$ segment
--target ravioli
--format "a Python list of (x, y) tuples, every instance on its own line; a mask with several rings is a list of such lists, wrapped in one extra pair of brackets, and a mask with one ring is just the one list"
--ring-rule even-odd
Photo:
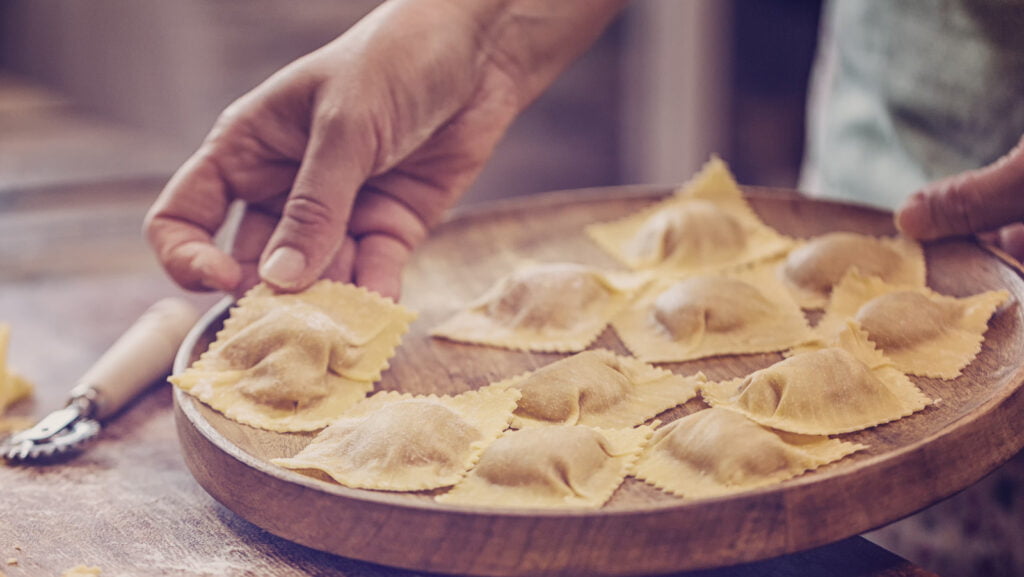
[(868, 276), (876, 276), (890, 283), (922, 287), (926, 285), (926, 266), (923, 252), (919, 244), (902, 237), (875, 237), (849, 232), (832, 232), (813, 238), (791, 251), (779, 268), (779, 275), (800, 305), (807, 309), (821, 309), (825, 307), (833, 288), (849, 270), (855, 269)]
[(513, 388), (521, 391), (522, 395), (511, 424), (515, 429), (546, 425), (584, 425), (607, 428), (628, 427), (638, 425), (664, 411), (679, 405), (695, 397), (699, 384), (706, 380), (702, 374), (685, 377), (646, 364), (636, 359), (616, 355), (609, 350), (589, 350), (557, 361), (536, 370), (495, 384), (496, 388)]
[(267, 285), (257, 285), (238, 301), (215, 340), (192, 366), (169, 381), (235, 421), (255, 427), (277, 431), (309, 431), (322, 428), (347, 408), (364, 398), (384, 370), (415, 314), (390, 300), (361, 288), (330, 281), (320, 281), (304, 292), (291, 294), (275, 294)]
[(604, 430), (581, 426), (558, 425), (506, 432), (485, 450), (478, 463), (465, 478), (448, 492), (437, 496), (435, 501), (452, 504), (518, 508), (599, 508), (608, 500), (630, 472), (651, 431), (649, 427)]
[(705, 498), (736, 493), (781, 482), (840, 459), (867, 447), (822, 436), (797, 435), (773, 430), (756, 423), (740, 413), (720, 408), (712, 408), (697, 412), (672, 422), (655, 431), (636, 465), (634, 476), (656, 487), (684, 498)]
[(889, 284), (877, 277), (868, 277), (851, 270), (835, 288), (829, 305), (817, 329), (825, 339), (839, 330), (849, 318), (854, 319), (884, 354), (893, 361), (896, 367), (908, 374), (946, 379), (955, 379), (980, 352), (989, 320), (1001, 305), (1009, 299), (1009, 293), (1004, 290), (986, 292), (962, 298), (942, 295), (927, 288)]
[(729, 274), (699, 275), (682, 279), (664, 279), (645, 288), (633, 302), (612, 321), (612, 326), (628, 349), (637, 357), (648, 362), (679, 362), (720, 355), (758, 353), (784, 350), (815, 338), (801, 311), (769, 267), (761, 266)]
[[(0, 414), (4, 411), (7, 407), (31, 395), (34, 388), (31, 383), (8, 368), (7, 357), (10, 338), (10, 325), (0, 322)], [(17, 425), (22, 425), (19, 420)]]
[(271, 459), (272, 463), (289, 469), (322, 471), (342, 485), (357, 488), (391, 491), (420, 491), (450, 486), (457, 482), (475, 462), (485, 447), (496, 439), (507, 426), (519, 395), (518, 391), (487, 388), (450, 397), (418, 396), (389, 392), (377, 393), (352, 408), (322, 431), (294, 457)]
[(668, 199), (619, 220), (591, 225), (584, 230), (596, 244), (618, 260), (633, 269), (653, 269), (677, 273), (707, 272), (757, 262), (780, 254), (789, 249), (793, 241), (765, 225), (750, 207), (726, 165), (721, 159), (713, 157), (693, 179), (681, 187)]
[(920, 410), (933, 403), (867, 339), (866, 335), (852, 321), (829, 346), (809, 345), (798, 349), (793, 356), (745, 377), (716, 383), (707, 383), (702, 388), (702, 395), (709, 404), (734, 410), (765, 426), (799, 434), (828, 435), (857, 431), (902, 418)]
[(595, 267), (571, 263), (532, 263), (522, 267), (500, 280), (478, 299), (431, 331), (432, 336), (463, 342), (521, 350), (556, 352), (576, 352), (585, 349), (604, 330), (612, 316), (619, 312), (633, 294), (647, 279), (633, 274), (607, 272)]

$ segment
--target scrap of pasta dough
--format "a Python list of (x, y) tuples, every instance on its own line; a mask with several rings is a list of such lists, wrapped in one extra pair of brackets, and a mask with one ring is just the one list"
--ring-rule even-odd
[(62, 572), (61, 577), (98, 577), (102, 572), (100, 567), (96, 566), (77, 565)]
[(716, 383), (707, 383), (702, 388), (702, 396), (709, 404), (734, 410), (765, 426), (798, 434), (829, 435), (856, 431), (900, 419), (924, 408), (933, 402), (884, 356), (854, 323), (850, 323), (828, 347), (818, 344), (801, 347), (789, 358), (745, 377)]
[(854, 319), (881, 351), (902, 371), (914, 375), (947, 379), (955, 379), (980, 351), (989, 320), (999, 307), (1011, 297), (1006, 290), (990, 291), (962, 298), (942, 295), (924, 287), (893, 285), (877, 277), (868, 277), (851, 270), (835, 288), (828, 307), (817, 329), (824, 339), (840, 331), (848, 319)]
[(34, 388), (31, 383), (14, 372), (8, 367), (7, 356), (10, 337), (10, 325), (0, 322), (0, 414), (9, 406), (22, 399), (26, 398), (32, 394)]
[(759, 266), (729, 274), (699, 275), (682, 279), (664, 279), (645, 288), (631, 304), (612, 321), (612, 326), (627, 348), (636, 356), (648, 362), (679, 362), (720, 355), (760, 353), (784, 350), (812, 340), (815, 336), (801, 311), (769, 266)]
[(466, 505), (519, 508), (599, 508), (608, 500), (630, 472), (651, 431), (647, 426), (623, 429), (600, 429), (581, 426), (558, 425), (507, 431), (485, 450), (478, 463), (463, 480), (449, 491), (436, 497), (437, 502)]
[(555, 352), (578, 352), (591, 344), (604, 329), (611, 318), (625, 306), (631, 296), (648, 279), (634, 274), (605, 271), (595, 267), (571, 263), (529, 263), (501, 279), (484, 294), (461, 311), (432, 330), (432, 336), (463, 342), (521, 350)]
[(346, 409), (364, 398), (385, 369), (415, 314), (390, 300), (359, 287), (325, 280), (300, 293), (278, 294), (262, 284), (251, 289), (234, 307), (216, 339), (189, 369), (170, 378), (171, 382), (231, 419), (251, 426), (280, 432), (317, 430), (324, 427)]
[(712, 408), (694, 413), (663, 426), (655, 431), (635, 467), (634, 476), (663, 490), (685, 498), (702, 498), (730, 494), (779, 483), (840, 459), (866, 447), (862, 445), (814, 435), (799, 435), (773, 430), (756, 423), (740, 413), (720, 408)]
[(552, 363), (534, 371), (496, 383), (493, 387), (518, 389), (522, 393), (511, 424), (515, 429), (546, 425), (583, 425), (606, 428), (630, 427), (638, 425), (664, 411), (684, 403), (696, 396), (699, 385), (706, 380), (703, 374), (686, 377), (654, 367), (636, 359), (616, 355), (610, 351), (601, 349), (585, 351)]
[(832, 289), (850, 269), (855, 269), (868, 276), (876, 276), (890, 283), (922, 287), (926, 285), (926, 265), (922, 248), (917, 242), (901, 237), (876, 237), (850, 232), (832, 232), (810, 239), (791, 251), (779, 267), (779, 276), (790, 290), (800, 306), (806, 309), (822, 309), (827, 305)]
[(391, 491), (416, 491), (440, 488), (455, 484), (476, 461), (482, 451), (506, 429), (519, 395), (518, 391), (485, 388), (450, 397), (416, 396), (389, 391), (377, 393), (352, 408), (317, 435), (309, 444), (293, 457), (272, 459), (273, 463), (289, 469), (322, 471), (342, 485), (357, 488)]
[(630, 268), (685, 273), (706, 272), (761, 261), (785, 252), (795, 242), (764, 224), (748, 204), (725, 163), (715, 156), (688, 182), (681, 187), (669, 198), (643, 210), (618, 220), (590, 225), (585, 230), (589, 237), (604, 250)]

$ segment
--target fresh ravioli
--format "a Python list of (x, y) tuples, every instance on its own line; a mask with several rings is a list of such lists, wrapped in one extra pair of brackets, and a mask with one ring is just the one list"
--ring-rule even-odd
[(522, 392), (511, 426), (517, 428), (551, 425), (586, 425), (595, 427), (614, 428), (639, 425), (662, 412), (684, 403), (697, 395), (698, 386), (706, 380), (702, 374), (686, 377), (647, 364), (633, 358), (616, 355), (610, 351), (600, 349), (587, 351), (559, 360), (534, 371), (494, 384), (499, 388), (514, 388)]
[(273, 459), (273, 463), (289, 469), (322, 471), (340, 484), (355, 488), (395, 491), (420, 491), (455, 485), (475, 462), (483, 449), (507, 427), (518, 396), (518, 391), (487, 388), (450, 397), (418, 396), (389, 392), (378, 393), (352, 408), (317, 435), (306, 447), (293, 457)]
[(678, 189), (670, 198), (619, 220), (591, 225), (586, 228), (587, 235), (604, 250), (632, 269), (655, 269), (662, 272), (693, 274), (724, 269), (764, 260), (783, 253), (792, 246), (793, 240), (780, 234), (763, 223), (747, 202), (725, 163), (717, 157), (711, 159), (693, 179)]
[(740, 413), (720, 408), (711, 408), (694, 413), (667, 424), (655, 431), (636, 465), (634, 476), (661, 489), (685, 498), (704, 498), (730, 494), (779, 483), (840, 459), (866, 447), (860, 444), (842, 441), (823, 436), (798, 435), (774, 430), (756, 423)]
[(834, 289), (828, 308), (817, 329), (824, 339), (834, 335), (850, 319), (855, 320), (884, 354), (902, 371), (914, 375), (947, 379), (956, 378), (981, 350), (989, 320), (1010, 297), (1007, 290), (989, 291), (961, 298), (943, 295), (924, 287), (890, 284), (877, 277), (869, 277), (852, 270)]
[(926, 266), (923, 251), (919, 244), (903, 237), (876, 237), (850, 232), (832, 232), (807, 240), (790, 252), (778, 268), (778, 274), (789, 289), (800, 306), (806, 309), (823, 309), (827, 304), (833, 288), (849, 270), (854, 269), (868, 276), (876, 276), (891, 283), (923, 287), (926, 283)]
[(815, 336), (799, 308), (768, 266), (761, 266), (731, 273), (698, 275), (680, 279), (663, 279), (647, 287), (629, 306), (612, 321), (612, 326), (628, 349), (639, 358), (649, 362), (680, 362), (720, 355), (761, 353), (784, 350), (812, 340)]
[(899, 419), (921, 410), (933, 403), (871, 343), (855, 323), (850, 323), (830, 345), (807, 345), (788, 358), (743, 378), (703, 385), (702, 395), (709, 404), (734, 410), (765, 426), (795, 433), (811, 435), (830, 435), (856, 431)]
[(254, 287), (233, 307), (216, 339), (192, 366), (170, 379), (172, 383), (237, 422), (274, 431), (309, 431), (322, 428), (346, 409), (364, 398), (384, 370), (415, 314), (390, 300), (358, 287), (329, 281), (320, 281), (302, 293), (277, 294), (264, 284)]
[(433, 330), (431, 335), (457, 341), (520, 350), (558, 352), (575, 352), (583, 350), (597, 338), (612, 317), (624, 307), (632, 295), (648, 279), (632, 274), (607, 271), (591, 266), (572, 263), (529, 263), (501, 279), (483, 295)]
[(462, 481), (446, 493), (435, 498), (438, 502), (465, 505), (519, 508), (599, 508), (605, 504), (630, 472), (652, 429), (645, 426), (623, 429), (599, 429), (582, 426), (558, 425), (508, 431), (486, 449), (477, 464)]

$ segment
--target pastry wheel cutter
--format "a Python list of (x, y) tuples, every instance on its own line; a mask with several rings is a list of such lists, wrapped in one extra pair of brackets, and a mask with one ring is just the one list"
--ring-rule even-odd
[(31, 428), (16, 433), (0, 442), (0, 456), (9, 460), (29, 462), (55, 456), (76, 448), (99, 434), (102, 422), (111, 417), (158, 379), (168, 373), (178, 348), (198, 318), (198, 310), (186, 301), (176, 298), (166, 298), (154, 304), (103, 354), (70, 391), (68, 404), (46, 416)]

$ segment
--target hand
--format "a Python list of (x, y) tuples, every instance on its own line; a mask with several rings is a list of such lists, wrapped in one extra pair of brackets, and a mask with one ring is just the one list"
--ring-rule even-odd
[[(289, 65), (226, 109), (198, 151), (175, 173), (146, 217), (145, 232), (163, 266), (175, 281), (187, 289), (241, 292), (262, 280), (285, 292), (302, 290), (320, 278), (354, 282), (397, 300), (402, 269), (416, 246), (471, 183), (516, 115), (595, 39), (624, 1), (620, 0), (549, 2), (541, 0), (496, 1), (409, 0), (385, 3), (333, 42)], [(234, 236), (230, 255), (215, 247), (213, 239), (237, 199), (247, 206)]]
[(1024, 260), (1024, 137), (1021, 142), (1005, 156), (989, 166), (959, 174), (933, 183), (914, 193), (896, 214), (896, 226), (906, 235), (922, 240), (975, 234), (996, 245), (1018, 260)]

